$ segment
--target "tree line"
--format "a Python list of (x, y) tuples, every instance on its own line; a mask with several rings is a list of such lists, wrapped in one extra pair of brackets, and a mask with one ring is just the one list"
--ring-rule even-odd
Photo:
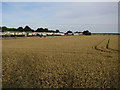
[[(77, 32), (79, 31), (73, 32), (75, 33), (82, 33), (84, 35), (91, 35), (91, 32), (87, 30), (86, 30), (82, 32)], [(73, 34), (74, 33), (70, 30), (65, 33), (66, 34), (71, 33), (73, 36)]]
[(23, 27), (13, 28), (8, 28), (5, 26), (1, 27), (0, 28), (0, 29), (2, 32), (11, 31), (26, 32), (59, 32), (59, 30), (53, 31), (55, 30), (48, 30), (48, 28), (39, 28), (36, 30), (31, 29), (29, 26), (25, 26), (23, 29)]
[[(55, 30), (50, 30), (47, 28), (37, 28), (37, 30), (34, 30), (29, 27), (30, 26), (26, 26), (23, 28), (24, 27), (12, 28), (8, 28), (5, 26), (1, 27), (0, 26), (0, 31), (4, 32), (8, 31), (12, 31), (25, 32), (61, 32), (59, 30), (53, 31)], [(87, 30), (86, 30), (82, 32), (82, 34), (85, 35), (92, 35), (90, 34), (92, 33)], [(73, 32), (70, 30), (68, 31), (64, 34), (72, 33), (73, 35)], [(79, 31), (75, 32), (74, 33), (81, 33), (81, 32), (77, 32)]]

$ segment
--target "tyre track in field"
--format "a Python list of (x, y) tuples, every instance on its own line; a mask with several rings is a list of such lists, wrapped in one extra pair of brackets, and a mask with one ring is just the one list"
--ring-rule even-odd
[(120, 50), (116, 50), (109, 47), (110, 39), (110, 37), (106, 46), (107, 49), (112, 51), (119, 52), (120, 52)]
[[(92, 48), (96, 49), (95, 50), (103, 52), (107, 52), (111, 53), (114, 52), (118, 52), (120, 50), (115, 50), (111, 48), (109, 48), (110, 41), (110, 37), (109, 39), (104, 39)], [(104, 47), (104, 48), (100, 46), (101, 44), (105, 42), (106, 40), (107, 42), (106, 46), (105, 44)]]
[(104, 51), (98, 48), (98, 47), (102, 42), (106, 40), (107, 39), (104, 39), (92, 48), (96, 49), (94, 50), (100, 51)]
[[(97, 47), (99, 46), (107, 39), (104, 39), (96, 45), (92, 47), (95, 49), (95, 50), (103, 52), (110, 52), (112, 51), (107, 51), (103, 49)], [(106, 46), (107, 46), (107, 45), (106, 44)]]

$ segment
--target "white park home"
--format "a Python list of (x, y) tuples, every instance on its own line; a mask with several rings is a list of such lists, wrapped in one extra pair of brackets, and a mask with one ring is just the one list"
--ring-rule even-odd
[(0, 38), (2, 36), (2, 32), (0, 32)]
[(62, 36), (66, 35), (62, 32), (24, 32), (12, 31), (8, 31), (6, 32), (1, 32), (1, 36), (6, 37), (18, 37), (16, 36), (20, 37), (29, 36), (27, 37), (38, 36)]
[(52, 32), (35, 32), (38, 34), (44, 36), (63, 36), (64, 34), (65, 33), (59, 32), (58, 33)]
[(43, 33), (41, 32), (42, 37), (43, 36), (47, 36), (47, 35), (44, 31)]
[(15, 32), (11, 31), (13, 32), (8, 31), (6, 32), (2, 32), (2, 36), (20, 36), (21, 35), (26, 36), (27, 33), (23, 32), (16, 32), (18, 31)]
[(14, 35), (25, 35), (27, 33), (21, 32), (14, 32)]
[(83, 35), (82, 34), (82, 32), (76, 32), (72, 34), (75, 36)]
[(37, 35), (37, 33), (35, 32), (31, 32), (27, 33), (27, 35)]
[(52, 32), (45, 32), (47, 36), (53, 36), (55, 34)]
[(64, 36), (64, 33), (60, 32), (52, 34), (55, 36)]

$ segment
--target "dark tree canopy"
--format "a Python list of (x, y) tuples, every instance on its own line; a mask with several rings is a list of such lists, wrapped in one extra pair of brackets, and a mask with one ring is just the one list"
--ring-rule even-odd
[(8, 31), (8, 28), (4, 26), (2, 28), (2, 32), (7, 31)]
[(2, 32), (2, 27), (0, 27), (0, 32)]
[(3, 32), (6, 31), (12, 31), (25, 32), (59, 32), (59, 30), (53, 31), (55, 30), (50, 30), (47, 28), (39, 28), (35, 31), (28, 26), (25, 26), (25, 28), (21, 27), (16, 28), (18, 29), (14, 28), (8, 28), (4, 26), (2, 27), (1, 27)]
[(83, 35), (91, 35), (91, 31), (90, 33), (87, 29), (86, 31), (83, 31)]
[(48, 28), (42, 29), (44, 28), (39, 28), (35, 31), (38, 32), (56, 32), (52, 30), (48, 30)]
[(16, 31), (16, 28), (8, 28), (4, 26), (2, 28), (2, 32), (9, 31)]
[(8, 31), (17, 31), (17, 29), (15, 28), (8, 28)]
[(44, 32), (44, 29), (43, 28), (39, 28), (35, 31), (38, 32)]
[(23, 27), (19, 27), (18, 26), (17, 31), (23, 32), (24, 31)]
[(69, 31), (66, 32), (66, 34), (70, 33), (74, 33), (73, 32), (69, 30)]
[(60, 32), (57, 28), (56, 32)]
[(29, 26), (25, 26), (24, 31), (27, 32), (32, 31), (30, 27)]
[(48, 28), (45, 28), (44, 31), (47, 32), (48, 32)]

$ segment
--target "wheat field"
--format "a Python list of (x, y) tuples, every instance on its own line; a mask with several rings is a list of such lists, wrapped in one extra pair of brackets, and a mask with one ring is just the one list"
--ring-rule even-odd
[(25, 38), (7, 39), (3, 39), (2, 42), (2, 80), (3, 88), (118, 88), (118, 51), (119, 53), (118, 46), (118, 36), (116, 35), (93, 35), (89, 36), (73, 36), (53, 37), (31, 38)]

